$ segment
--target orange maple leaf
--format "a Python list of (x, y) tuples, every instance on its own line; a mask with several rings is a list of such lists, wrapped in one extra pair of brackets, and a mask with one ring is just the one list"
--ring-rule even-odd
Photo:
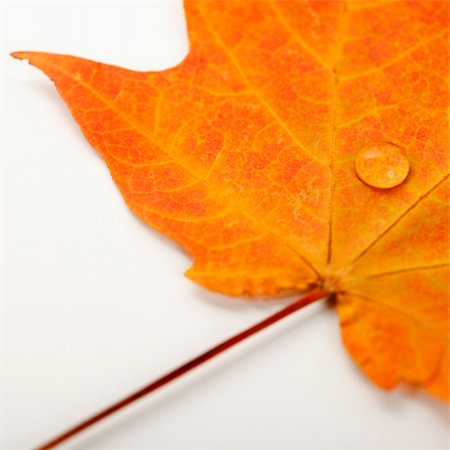
[(145, 222), (176, 241), (192, 256), (194, 263), (185, 275), (208, 289), (232, 295), (272, 296), (282, 292), (304, 292), (318, 287), (335, 296), (345, 345), (354, 359), (374, 382), (387, 390), (402, 382), (423, 386), (432, 395), (449, 399), (448, 349), (449, 335), (448, 259), (449, 241), (449, 130), (447, 112), (449, 97), (448, 2), (406, 1), (279, 1), (186, 1), (186, 8), (192, 51), (178, 67), (163, 72), (139, 73), (70, 56), (30, 52), (14, 53), (16, 58), (27, 59), (51, 78), (90, 143), (101, 153), (130, 209)]

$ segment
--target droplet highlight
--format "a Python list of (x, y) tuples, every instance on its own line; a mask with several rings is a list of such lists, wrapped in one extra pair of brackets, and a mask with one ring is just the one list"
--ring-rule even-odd
[(406, 178), (410, 169), (409, 161), (401, 148), (393, 143), (383, 142), (370, 145), (362, 149), (357, 155), (355, 161), (355, 171), (360, 180), (371, 187), (383, 189), (388, 189), (400, 185)]

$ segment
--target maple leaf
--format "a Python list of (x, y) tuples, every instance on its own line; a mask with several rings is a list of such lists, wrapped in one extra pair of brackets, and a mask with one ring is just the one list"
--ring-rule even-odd
[[(30, 52), (14, 53), (16, 58), (27, 59), (51, 78), (90, 143), (100, 152), (130, 209), (145, 222), (179, 243), (195, 261), (185, 275), (208, 289), (231, 295), (273, 296), (281, 292), (308, 291), (318, 287), (335, 296), (345, 345), (354, 359), (375, 383), (389, 390), (401, 381), (421, 386), (435, 396), (448, 400), (449, 315), (448, 286), (449, 212), (448, 41), (448, 2), (406, 1), (285, 1), (281, 2), (189, 1), (185, 3), (192, 50), (179, 66), (163, 72), (141, 73), (70, 56)], [(382, 158), (374, 163), (373, 154), (380, 151)]]

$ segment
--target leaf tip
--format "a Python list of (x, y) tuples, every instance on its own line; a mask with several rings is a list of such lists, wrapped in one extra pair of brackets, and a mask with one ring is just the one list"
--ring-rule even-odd
[(33, 62), (33, 56), (37, 56), (38, 52), (26, 51), (16, 51), (10, 53), (10, 56), (16, 59), (21, 60), (27, 60), (30, 64), (34, 65)]
[(21, 51), (17, 51), (15, 52), (11, 52), (10, 55), (11, 56), (14, 58), (21, 60), (26, 59), (28, 59), (28, 52)]
[(29, 64), (33, 64), (33, 60), (35, 60), (39, 55), (43, 55), (42, 53), (33, 51), (16, 51), (10, 53), (10, 56), (16, 59), (21, 60), (28, 60)]

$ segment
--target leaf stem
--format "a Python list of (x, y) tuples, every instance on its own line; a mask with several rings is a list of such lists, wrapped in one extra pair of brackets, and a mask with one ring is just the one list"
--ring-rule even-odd
[(325, 297), (327, 293), (321, 290), (315, 289), (305, 296), (297, 300), (270, 316), (256, 324), (235, 335), (161, 377), (144, 387), (138, 390), (85, 420), (40, 446), (35, 450), (47, 450), (52, 449), (71, 438), (118, 411), (164, 386), (211, 359), (253, 335), (297, 311), (310, 304)]

